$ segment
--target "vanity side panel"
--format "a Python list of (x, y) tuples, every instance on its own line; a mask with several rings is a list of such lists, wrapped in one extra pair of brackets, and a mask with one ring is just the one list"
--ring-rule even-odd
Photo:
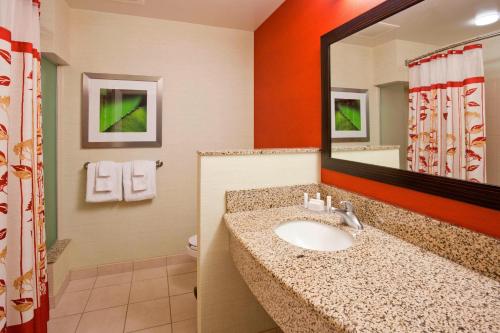
[(198, 333), (214, 332), (221, 333), (256, 333), (275, 327), (274, 323), (250, 291), (233, 264), (229, 250), (229, 235), (223, 221), (223, 216), (226, 211), (226, 192), (229, 191), (278, 186), (318, 183), (320, 178), (320, 152), (300, 153), (222, 156), (199, 156), (198, 163), (198, 227), (199, 247), (198, 270), (198, 300), (197, 304), (198, 316)]

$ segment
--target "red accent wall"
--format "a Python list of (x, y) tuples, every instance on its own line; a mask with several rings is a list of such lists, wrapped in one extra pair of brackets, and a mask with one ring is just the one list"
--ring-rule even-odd
[[(384, 0), (286, 0), (255, 32), (255, 46), (254, 55), (255, 77), (254, 148), (291, 147), (321, 147), (321, 89), (320, 66), (320, 36), (375, 6)], [(322, 182), (331, 184), (462, 226), (500, 238), (500, 212), (402, 188), (322, 169)]]

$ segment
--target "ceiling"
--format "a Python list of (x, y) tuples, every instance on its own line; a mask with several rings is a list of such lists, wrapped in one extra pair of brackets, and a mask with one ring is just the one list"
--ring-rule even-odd
[(72, 8), (84, 9), (129, 15), (186, 22), (207, 25), (253, 31), (273, 13), (285, 0), (66, 0)]
[(343, 40), (343, 42), (367, 46), (375, 46), (395, 39), (399, 39), (441, 46), (461, 41), (493, 31), (500, 31), (500, 21), (490, 25), (479, 27), (473, 25), (473, 19), (477, 14), (493, 10), (500, 11), (500, 0), (426, 0), (385, 20), (380, 24), (365, 29)]

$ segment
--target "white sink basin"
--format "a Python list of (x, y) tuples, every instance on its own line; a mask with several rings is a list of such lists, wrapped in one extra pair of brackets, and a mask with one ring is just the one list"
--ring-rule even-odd
[(333, 226), (317, 222), (311, 221), (300, 220), (285, 222), (274, 229), (275, 233), (282, 239), (291, 244), (305, 249), (323, 251), (338, 251), (346, 249), (352, 246), (354, 239), (351, 234)]

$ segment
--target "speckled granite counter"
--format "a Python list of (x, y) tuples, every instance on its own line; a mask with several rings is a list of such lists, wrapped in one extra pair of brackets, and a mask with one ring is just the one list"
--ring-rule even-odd
[(320, 148), (278, 148), (274, 149), (238, 149), (226, 150), (204, 151), (198, 151), (198, 156), (220, 156), (243, 155), (258, 155), (279, 154), (302, 153), (315, 153), (320, 152)]
[(500, 283), (448, 260), (367, 225), (364, 231), (357, 235), (353, 246), (348, 250), (337, 252), (325, 252), (305, 250), (291, 245), (277, 237), (272, 229), (284, 221), (296, 219), (308, 219), (336, 225), (340, 223), (336, 216), (313, 213), (297, 206), (243, 212), (227, 213), (224, 218), (231, 235), (230, 248), (235, 264), (252, 291), (267, 311), (285, 332), (458, 332), (500, 332)]

